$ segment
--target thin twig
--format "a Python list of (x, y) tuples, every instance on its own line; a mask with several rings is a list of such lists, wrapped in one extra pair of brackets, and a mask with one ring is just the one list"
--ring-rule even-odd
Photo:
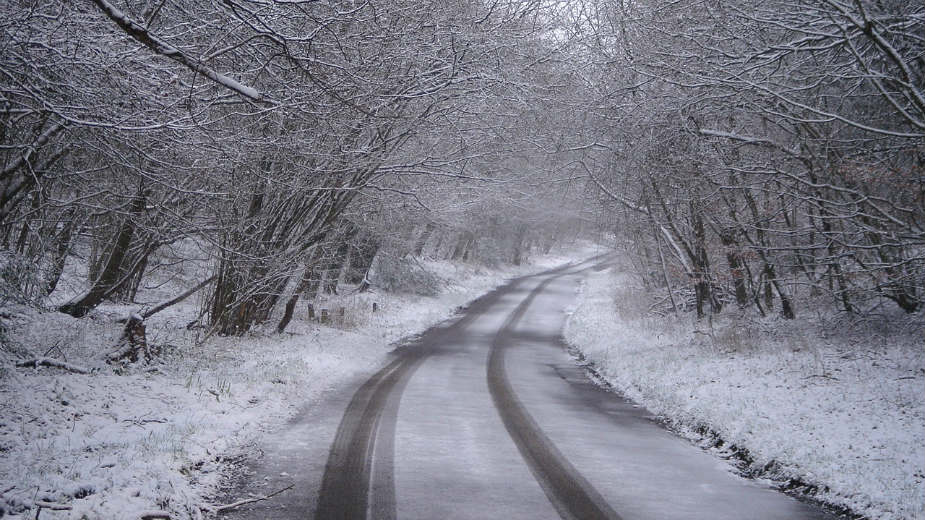
[(54, 502), (43, 501), (39, 500), (34, 503), (36, 507), (48, 509), (52, 510), (61, 511), (72, 510), (72, 505), (54, 503)]
[(212, 512), (217, 513), (226, 511), (248, 504), (257, 502), (267, 500), (288, 490), (294, 487), (294, 483), (279, 490), (264, 496), (251, 498), (242, 500), (236, 502), (223, 505), (213, 506), (209, 506), (205, 508)]

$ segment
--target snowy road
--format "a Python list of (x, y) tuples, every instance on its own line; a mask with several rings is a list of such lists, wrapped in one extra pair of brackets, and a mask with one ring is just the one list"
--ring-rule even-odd
[(561, 343), (560, 333), (580, 279), (595, 264), (585, 263), (517, 280), (474, 302), (458, 320), (432, 329), (396, 354), (389, 365), (342, 393), (332, 393), (323, 403), (301, 416), (264, 447), (265, 454), (244, 490), (253, 491), (253, 482), (261, 482), (269, 490), (294, 482), (294, 490), (228, 516), (243, 519), (452, 519), (699, 519), (833, 519), (815, 507), (733, 474), (729, 465), (673, 435), (654, 422), (647, 411), (595, 386), (574, 363)]

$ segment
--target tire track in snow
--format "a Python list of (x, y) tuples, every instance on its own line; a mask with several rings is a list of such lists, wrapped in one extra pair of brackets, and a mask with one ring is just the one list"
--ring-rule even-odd
[(539, 284), (515, 309), (495, 336), (488, 359), (487, 376), (489, 389), (496, 408), (506, 428), (536, 479), (562, 518), (570, 520), (620, 520), (621, 518), (606, 501), (564, 456), (543, 432), (517, 397), (507, 377), (504, 364), (504, 352), (514, 335), (513, 330), (537, 295), (556, 279), (570, 273), (561, 273), (550, 277)]
[(316, 519), (365, 519), (368, 506), (368, 487), (374, 434), (386, 398), (399, 379), (413, 367), (415, 359), (399, 358), (376, 373), (360, 387), (351, 400), (340, 424), (329, 454), (315, 516)]
[[(396, 516), (396, 503), (394, 482), (394, 437), (399, 402), (406, 383), (416, 369), (432, 352), (433, 346), (460, 333), (470, 323), (487, 312), (499, 299), (517, 289), (524, 280), (538, 276), (559, 277), (563, 272), (600, 259), (603, 254), (575, 265), (568, 264), (542, 273), (518, 278), (476, 300), (469, 305), (463, 316), (448, 326), (431, 328), (416, 341), (398, 350), (396, 359), (371, 376), (354, 394), (343, 415), (328, 456), (314, 518), (318, 520), (364, 520), (369, 517), (381, 520), (394, 520)], [(552, 278), (541, 283), (544, 288)]]
[(460, 332), (467, 325), (483, 314), (503, 296), (515, 290), (526, 277), (514, 280), (471, 303), (463, 316), (447, 327), (436, 327), (428, 330), (415, 342), (398, 350), (398, 358), (369, 378), (355, 393), (346, 409), (334, 439), (326, 465), (315, 515), (316, 519), (364, 520), (368, 517), (385, 520), (396, 518), (394, 479), (394, 436), (398, 405), (405, 384), (415, 370), (429, 355), (434, 345)]

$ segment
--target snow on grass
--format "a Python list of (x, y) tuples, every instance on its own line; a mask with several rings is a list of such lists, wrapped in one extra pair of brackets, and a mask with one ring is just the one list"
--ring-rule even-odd
[[(307, 305), (301, 304), (285, 335), (259, 330), (241, 337), (215, 337), (200, 343), (204, 331), (185, 327), (198, 313), (201, 305), (192, 299), (154, 316), (147, 321), (147, 341), (163, 347), (157, 363), (119, 369), (106, 365), (102, 358), (116, 344), (122, 327), (116, 321), (139, 306), (107, 305), (81, 320), (59, 313), (17, 309), (7, 345), (0, 343), (0, 517), (33, 518), (42, 502), (66, 506), (71, 510), (41, 509), (41, 519), (134, 519), (147, 512), (165, 511), (174, 519), (208, 517), (203, 497), (214, 496), (225, 464), (256, 444), (259, 434), (281, 427), (288, 418), (330, 388), (382, 364), (393, 343), (449, 317), (458, 308), (512, 277), (542, 270), (592, 253), (584, 247), (570, 255), (546, 256), (519, 268), (494, 269), (446, 262), (422, 261), (423, 265), (441, 279), (442, 292), (436, 297), (371, 292), (326, 297), (314, 303), (331, 311), (332, 323), (327, 327), (307, 320)], [(16, 368), (15, 363), (25, 358), (43, 356), (90, 368), (95, 372), (84, 376), (53, 368)], [(155, 303), (183, 290), (176, 279), (173, 285), (157, 285), (138, 297)], [(191, 273), (187, 283), (196, 283), (198, 273)]]
[(822, 317), (789, 321), (773, 318), (746, 317), (729, 310), (711, 325), (686, 318), (662, 317), (648, 313), (650, 296), (625, 272), (606, 271), (590, 275), (566, 329), (566, 340), (580, 351), (619, 392), (640, 403), (686, 435), (715, 447), (718, 436), (725, 444), (745, 451), (752, 460), (745, 470), (786, 484), (789, 479), (799, 479), (817, 499), (871, 518), (889, 520), (925, 518), (925, 354), (922, 345), (922, 315), (885, 317), (879, 327), (867, 327), (863, 333), (850, 327), (819, 326)]

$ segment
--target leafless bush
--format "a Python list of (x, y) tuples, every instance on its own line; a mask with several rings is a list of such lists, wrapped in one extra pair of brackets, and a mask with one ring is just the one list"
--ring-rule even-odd
[(406, 257), (397, 257), (390, 255), (381, 255), (377, 260), (371, 275), (371, 282), (377, 287), (389, 292), (417, 294), (423, 296), (436, 296), (441, 288), (442, 280), (434, 274), (428, 271), (414, 259)]
[(40, 300), (44, 295), (41, 273), (33, 262), (26, 258), (13, 252), (0, 250), (0, 310), (11, 304), (34, 306), (39, 304)]

